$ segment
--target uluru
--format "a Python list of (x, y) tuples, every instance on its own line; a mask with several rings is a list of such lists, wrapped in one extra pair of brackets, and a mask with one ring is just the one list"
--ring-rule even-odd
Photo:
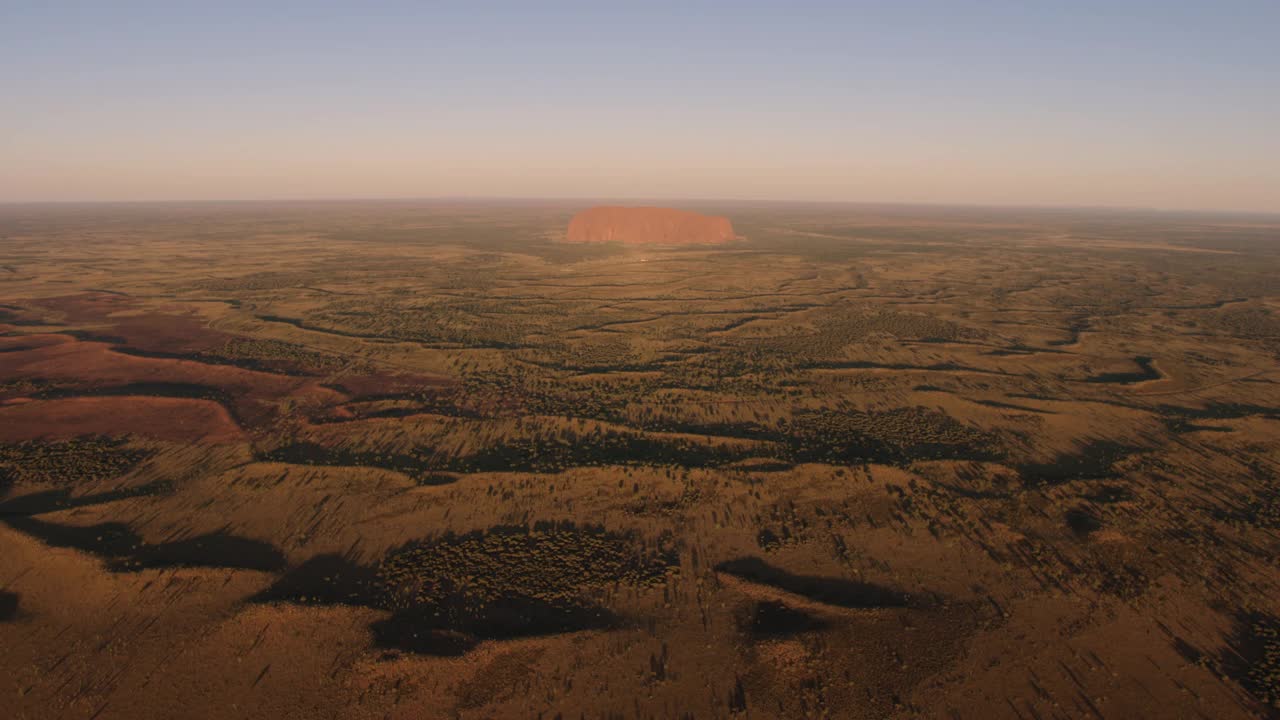
[(663, 245), (716, 244), (732, 241), (737, 237), (728, 218), (669, 208), (651, 207), (597, 206), (577, 213), (570, 222), (566, 239), (570, 242), (618, 242), (630, 244), (659, 244)]

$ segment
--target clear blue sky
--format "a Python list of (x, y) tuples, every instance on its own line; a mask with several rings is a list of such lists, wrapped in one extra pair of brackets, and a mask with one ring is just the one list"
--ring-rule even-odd
[(1280, 211), (1280, 1), (1040, 2), (579, 2), (83, 2), (0, 0), (0, 201), (48, 200), (426, 196), (689, 197), (1025, 204), (1083, 204)]

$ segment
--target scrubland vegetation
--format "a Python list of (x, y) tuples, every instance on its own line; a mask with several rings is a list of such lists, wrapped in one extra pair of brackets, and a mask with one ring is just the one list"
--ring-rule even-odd
[(1179, 717), (1249, 718), (1275, 711), (1280, 547), (1280, 224), (1226, 217), (1100, 217), (1074, 212), (739, 205), (716, 209), (747, 239), (709, 248), (560, 243), (573, 207), (338, 203), (300, 207), (118, 208), (109, 220), (37, 207), (0, 210), (0, 552), (0, 660), (19, 717), (139, 717), (163, 715), (198, 696), (207, 708), (295, 708), (302, 717), (1135, 717), (1155, 703)]

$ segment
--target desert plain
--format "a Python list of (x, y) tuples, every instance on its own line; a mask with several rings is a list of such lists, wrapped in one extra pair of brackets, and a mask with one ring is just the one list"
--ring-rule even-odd
[(358, 202), (0, 206), (0, 715), (12, 718), (1140, 718), (1275, 718), (1280, 684), (1280, 217), (1126, 211), (690, 202), (687, 208), (731, 219), (735, 239), (711, 244), (567, 242), (574, 202)]

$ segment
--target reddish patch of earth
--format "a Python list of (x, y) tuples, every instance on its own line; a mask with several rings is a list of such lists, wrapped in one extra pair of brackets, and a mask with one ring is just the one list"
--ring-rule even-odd
[(111, 342), (145, 352), (184, 354), (213, 350), (224, 345), (236, 336), (208, 328), (199, 317), (191, 314), (171, 314), (152, 312), (125, 314), (138, 309), (138, 302), (128, 297), (101, 293), (83, 294), (35, 300), (35, 305), (63, 314), (67, 324), (109, 324), (111, 328), (102, 330), (102, 335), (109, 335)]
[(101, 321), (113, 313), (133, 309), (137, 302), (126, 296), (107, 293), (90, 292), (73, 295), (36, 299), (32, 303), (42, 308), (66, 315), (70, 322), (84, 322)]
[(137, 396), (81, 397), (33, 401), (0, 406), (0, 442), (8, 443), (44, 439), (62, 439), (89, 436), (110, 436), (133, 435), (169, 441), (216, 443), (238, 442), (244, 440), (244, 435), (226, 410), (217, 402), (197, 399)]
[(332, 386), (348, 395), (353, 399), (366, 399), (401, 395), (405, 393), (416, 392), (452, 385), (452, 379), (441, 377), (431, 377), (413, 374), (366, 374), (346, 376), (335, 381)]
[(36, 335), (21, 335), (5, 337), (0, 337), (0, 354), (16, 353), (63, 344), (74, 343), (74, 339), (66, 335), (50, 334), (38, 334)]
[(221, 365), (211, 365), (189, 360), (141, 357), (116, 352), (104, 343), (78, 341), (65, 336), (38, 335), (21, 338), (5, 338), (6, 341), (27, 340), (31, 345), (10, 343), (20, 349), (0, 353), (0, 378), (49, 381), (87, 392), (104, 388), (142, 383), (202, 386), (222, 393), (234, 402), (241, 419), (252, 426), (268, 422), (273, 414), (270, 402), (288, 398), (310, 405), (325, 405), (346, 401), (344, 396), (311, 380)]
[[(202, 352), (217, 357), (219, 349), (236, 336), (208, 328), (197, 315), (139, 311), (139, 302), (126, 296), (93, 292), (30, 301), (35, 306), (55, 313), (63, 322), (91, 327), (86, 337), (52, 333), (0, 337), (0, 379), (36, 382), (44, 395), (37, 393), (34, 399), (49, 399), (49, 394), (68, 396), (120, 395), (215, 400), (224, 403), (246, 429), (271, 427), (277, 418), (280, 400), (289, 399), (306, 415), (347, 420), (357, 415), (341, 405), (351, 400), (385, 398), (439, 390), (452, 384), (451, 378), (410, 374), (366, 374), (343, 377), (331, 386), (322, 385), (319, 377), (282, 374), (271, 369), (201, 361)], [(3, 395), (8, 402), (36, 391), (16, 385)], [(294, 363), (283, 363), (294, 369), (309, 370)]]

